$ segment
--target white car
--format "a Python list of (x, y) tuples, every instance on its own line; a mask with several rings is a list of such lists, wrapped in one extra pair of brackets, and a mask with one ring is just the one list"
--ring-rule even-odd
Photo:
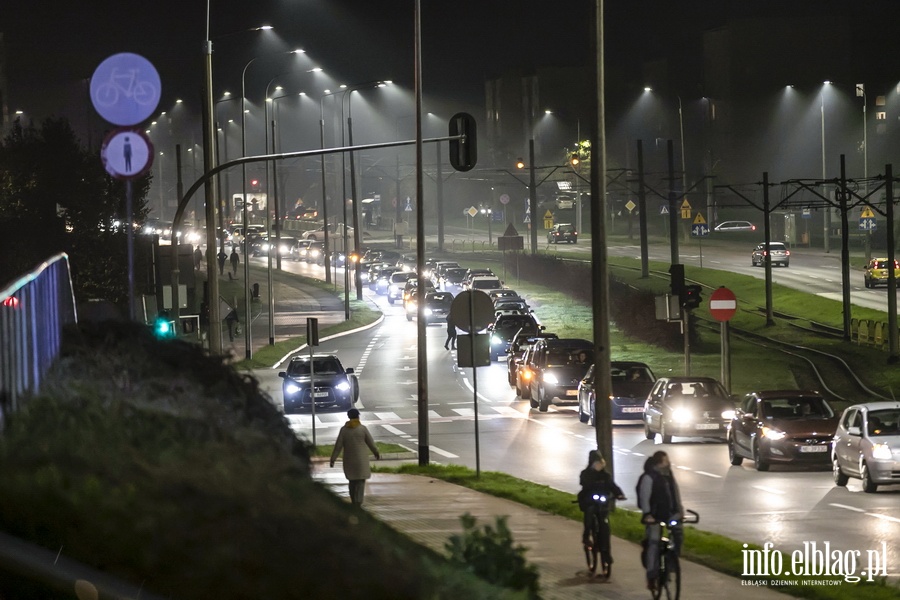
[(832, 442), (832, 462), (834, 482), (838, 486), (846, 486), (850, 477), (859, 478), (862, 482), (863, 492), (874, 493), (879, 485), (900, 484), (900, 401), (884, 401), (852, 405), (844, 410)]
[(719, 232), (724, 232), (755, 231), (757, 227), (748, 221), (725, 221), (715, 226), (714, 231)]
[(488, 293), (491, 291), (501, 289), (503, 288), (503, 283), (499, 278), (492, 276), (477, 276), (472, 278), (467, 289), (474, 290), (479, 290)]

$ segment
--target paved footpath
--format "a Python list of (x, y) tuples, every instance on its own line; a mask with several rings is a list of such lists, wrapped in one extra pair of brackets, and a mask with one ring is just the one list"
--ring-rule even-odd
[[(421, 544), (443, 553), (445, 543), (451, 535), (462, 533), (459, 517), (467, 512), (476, 517), (480, 525), (494, 524), (494, 516), (507, 516), (514, 542), (528, 548), (525, 559), (539, 566), (541, 597), (547, 600), (602, 598), (616, 600), (645, 600), (651, 596), (645, 587), (645, 573), (640, 561), (640, 546), (613, 536), (612, 543), (614, 563), (610, 581), (585, 576), (584, 556), (581, 547), (581, 523), (440, 480), (412, 475), (374, 473), (367, 485), (364, 508), (376, 517)], [(692, 562), (682, 561), (683, 569), (682, 599), (687, 600), (762, 600), (787, 597), (769, 588), (744, 586), (741, 581)], [(348, 497), (347, 483), (339, 464), (331, 469), (326, 462), (316, 462), (314, 476), (340, 495)]]

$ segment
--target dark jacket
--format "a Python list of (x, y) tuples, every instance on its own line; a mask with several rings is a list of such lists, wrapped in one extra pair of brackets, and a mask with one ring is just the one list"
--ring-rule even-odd
[(670, 471), (664, 472), (655, 467), (642, 475), (638, 484), (638, 504), (644, 516), (651, 515), (656, 522), (667, 521), (676, 517), (680, 517), (683, 513), (679, 489)]
[(580, 473), (579, 481), (582, 488), (578, 495), (578, 499), (579, 507), (584, 510), (593, 504), (592, 497), (594, 494), (605, 495), (608, 499), (624, 496), (622, 490), (613, 480), (609, 473), (604, 470), (599, 471), (589, 466)]

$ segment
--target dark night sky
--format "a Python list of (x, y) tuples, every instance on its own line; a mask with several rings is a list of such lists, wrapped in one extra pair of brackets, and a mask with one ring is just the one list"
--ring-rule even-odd
[[(14, 0), (5, 3), (0, 30), (5, 34), (10, 88), (9, 108), (40, 119), (51, 113), (85, 117), (83, 83), (106, 56), (126, 50), (144, 55), (159, 68), (163, 85), (161, 107), (170, 106), (176, 97), (199, 102), (202, 79), (202, 42), (204, 38), (206, 3), (202, 0), (139, 2), (96, 0), (88, 2), (29, 2)], [(389, 78), (411, 87), (413, 50), (413, 2), (409, 0), (212, 0), (211, 38), (215, 39), (265, 22), (274, 25), (276, 34), (241, 33), (224, 37), (215, 44), (215, 92), (240, 89), (240, 70), (251, 57), (300, 46), (307, 50), (309, 59), (345, 83)], [(588, 63), (591, 1), (558, 2), (477, 0), (423, 0), (424, 93), (480, 100), (484, 78), (509, 68)], [(672, 48), (699, 47), (700, 32), (734, 17), (824, 13), (870, 19), (876, 37), (882, 24), (895, 23), (900, 3), (895, 0), (723, 0), (606, 0), (607, 62), (639, 73), (641, 60), (667, 53)], [(281, 68), (260, 61), (248, 72), (248, 96), (261, 96), (266, 81)], [(895, 35), (884, 35), (882, 41), (896, 49)]]

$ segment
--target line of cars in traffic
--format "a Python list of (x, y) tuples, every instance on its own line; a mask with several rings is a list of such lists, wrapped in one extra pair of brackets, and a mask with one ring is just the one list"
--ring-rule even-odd
[[(646, 439), (653, 440), (658, 434), (663, 443), (672, 443), (675, 437), (719, 439), (727, 444), (730, 464), (738, 467), (745, 460), (753, 461), (757, 470), (767, 472), (774, 463), (831, 468), (836, 486), (845, 486), (850, 478), (860, 478), (864, 492), (875, 492), (880, 485), (900, 484), (900, 401), (883, 401), (854, 404), (839, 414), (817, 390), (771, 390), (750, 392), (739, 398), (732, 396), (715, 378), (682, 376), (657, 378), (646, 364), (634, 361), (612, 361), (611, 366), (612, 393), (610, 399), (612, 419), (641, 422)], [(513, 339), (507, 359), (507, 377), (518, 396), (543, 412), (551, 404), (576, 404), (579, 421), (595, 426), (596, 387), (591, 343), (586, 340), (558, 339), (554, 333), (541, 332)]]

